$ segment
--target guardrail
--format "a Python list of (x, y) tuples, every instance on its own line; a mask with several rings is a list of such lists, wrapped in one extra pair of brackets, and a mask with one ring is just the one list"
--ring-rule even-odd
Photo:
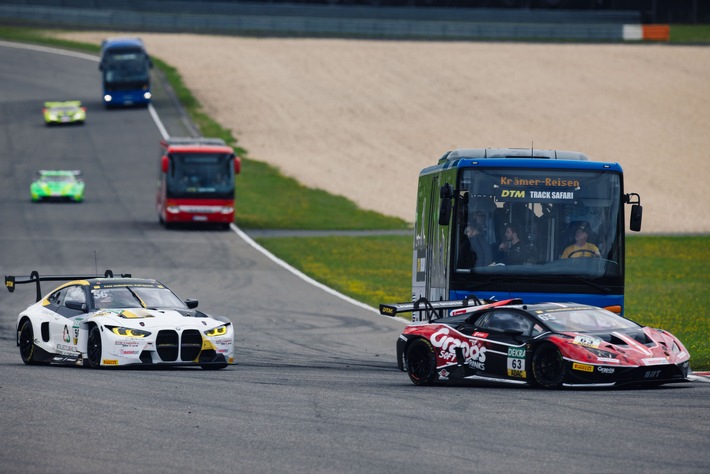
[(0, 7), (0, 20), (4, 23), (25, 23), (47, 26), (123, 30), (278, 36), (355, 37), (389, 39), (492, 40), (534, 40), (620, 41), (624, 39), (624, 24), (640, 25), (637, 12), (475, 9), (389, 8), (304, 5), (247, 4), (214, 2), (97, 0), (80, 2), (68, 0), (5, 0)]

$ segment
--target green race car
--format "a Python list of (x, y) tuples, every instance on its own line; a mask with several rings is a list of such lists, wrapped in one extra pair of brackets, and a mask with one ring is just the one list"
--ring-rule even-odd
[(44, 200), (81, 202), (84, 198), (84, 190), (85, 186), (83, 181), (80, 177), (82, 171), (74, 170), (41, 170), (37, 172), (37, 177), (30, 186), (31, 198), (33, 202), (43, 201)]
[(43, 110), (45, 125), (62, 124), (83, 124), (86, 119), (86, 107), (82, 106), (80, 101), (66, 101), (62, 102), (45, 102)]

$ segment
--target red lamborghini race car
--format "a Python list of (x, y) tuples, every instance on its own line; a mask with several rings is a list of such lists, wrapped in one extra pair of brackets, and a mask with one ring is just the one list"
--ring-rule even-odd
[(400, 312), (427, 311), (428, 322), (409, 324), (397, 341), (398, 365), (416, 385), (458, 380), (475, 380), (532, 385), (552, 389), (562, 387), (607, 387), (631, 384), (661, 385), (667, 383), (687, 381), (690, 355), (680, 341), (667, 331), (643, 326), (602, 308), (572, 303), (548, 303), (524, 305), (520, 300), (509, 300), (486, 304), (476, 300), (430, 302), (423, 298), (416, 303), (380, 304), (380, 314), (393, 316)]

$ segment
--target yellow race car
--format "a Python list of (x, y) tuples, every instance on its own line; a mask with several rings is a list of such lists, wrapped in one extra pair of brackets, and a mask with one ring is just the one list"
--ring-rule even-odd
[(65, 101), (63, 102), (45, 102), (43, 110), (44, 119), (46, 125), (63, 124), (83, 124), (86, 119), (86, 107), (82, 106), (80, 101)]

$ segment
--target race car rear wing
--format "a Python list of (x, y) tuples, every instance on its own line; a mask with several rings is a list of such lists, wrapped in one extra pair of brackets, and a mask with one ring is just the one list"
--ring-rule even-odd
[(380, 314), (395, 317), (398, 313), (413, 312), (426, 312), (426, 318), (428, 322), (445, 317), (444, 311), (451, 311), (466, 308), (475, 308), (482, 309), (494, 306), (499, 306), (511, 304), (522, 304), (522, 299), (511, 299), (493, 302), (489, 301), (482, 301), (473, 295), (471, 295), (462, 300), (445, 300), (431, 302), (427, 298), (423, 297), (416, 301), (408, 303), (382, 304), (379, 305)]
[[(5, 275), (5, 284), (8, 291), (12, 293), (15, 289), (15, 285), (19, 284), (36, 283), (36, 301), (41, 301), (42, 295), (40, 283), (43, 281), (66, 281), (87, 279), (101, 277), (97, 274), (91, 275), (50, 275), (40, 276), (37, 270), (33, 270), (29, 277), (21, 279), (18, 277), (11, 275)], [(113, 270), (107, 269), (104, 273), (103, 277), (108, 278), (114, 278)], [(132, 274), (120, 274), (120, 277), (125, 278), (130, 278)]]

